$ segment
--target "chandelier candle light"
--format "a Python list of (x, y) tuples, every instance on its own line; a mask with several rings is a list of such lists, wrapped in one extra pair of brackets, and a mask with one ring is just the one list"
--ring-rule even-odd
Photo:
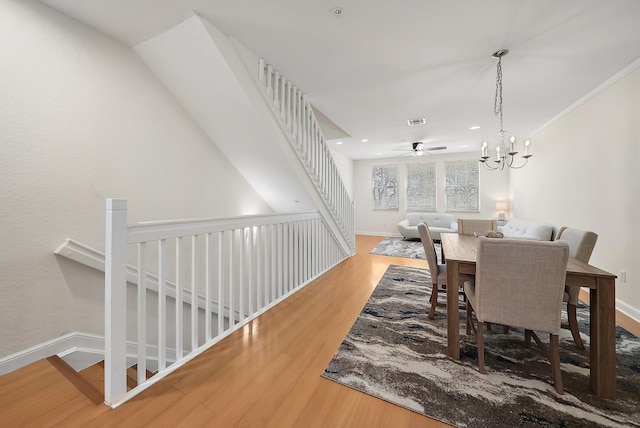
[(497, 165), (494, 167), (489, 163), (488, 144), (487, 140), (483, 141), (481, 148), (481, 156), (480, 161), (487, 170), (503, 170), (506, 166), (513, 169), (521, 168), (525, 166), (528, 160), (532, 156), (529, 152), (529, 147), (531, 143), (528, 139), (524, 142), (524, 153), (522, 157), (525, 162), (515, 167), (514, 162), (515, 157), (518, 153), (515, 149), (516, 138), (512, 134), (509, 140), (509, 147), (507, 148), (504, 141), (503, 116), (502, 81), (502, 70), (501, 61), (502, 57), (508, 54), (509, 50), (505, 49), (501, 49), (492, 54), (492, 57), (498, 59), (496, 81), (496, 88), (494, 104), (494, 115), (499, 115), (500, 121), (500, 129), (498, 132), (500, 139), (499, 143), (496, 147), (496, 158), (494, 161)]

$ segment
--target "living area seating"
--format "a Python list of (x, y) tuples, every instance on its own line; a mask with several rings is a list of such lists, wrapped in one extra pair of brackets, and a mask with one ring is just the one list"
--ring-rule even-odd
[(418, 224), (421, 222), (425, 222), (433, 239), (439, 242), (440, 238), (440, 233), (456, 233), (458, 229), (458, 226), (454, 215), (445, 213), (407, 213), (405, 219), (398, 223), (398, 229), (400, 234), (406, 239), (420, 239), (420, 234), (418, 231)]
[[(432, 290), (430, 298), (430, 308), (428, 318), (433, 319), (435, 312), (437, 306), (446, 307), (446, 303), (438, 302), (438, 293), (446, 290), (447, 274), (445, 264), (438, 264), (433, 239), (425, 222), (422, 222), (417, 226), (425, 253), (431, 278), (432, 286)], [(473, 279), (467, 275), (460, 275), (460, 279), (459, 284), (464, 284), (464, 281)], [(466, 307), (461, 305), (460, 310)]]
[(503, 226), (499, 226), (498, 230), (503, 233), (505, 238), (516, 238), (533, 240), (550, 241), (552, 236), (553, 228), (552, 226), (544, 223), (520, 218), (512, 218)]
[[(558, 232), (555, 239), (564, 241), (568, 243), (570, 257), (574, 257), (578, 260), (588, 263), (596, 243), (598, 236), (595, 232), (585, 231), (562, 226)], [(580, 349), (584, 349), (584, 345), (580, 336), (577, 319), (577, 306), (580, 288), (565, 286), (563, 301), (567, 303), (567, 312), (568, 324), (562, 324), (562, 328), (570, 329), (576, 345)]]
[[(484, 374), (484, 347), (483, 326), (486, 321), (525, 329), (525, 345), (529, 347), (532, 336), (551, 363), (552, 377), (556, 392), (563, 394), (559, 353), (559, 336), (566, 273), (569, 256), (569, 245), (562, 241), (544, 242), (516, 239), (493, 239), (479, 236), (478, 242), (475, 280), (465, 282), (464, 289), (467, 300), (467, 323), (472, 325), (471, 310), (475, 310), (477, 321), (477, 328), (473, 328), (477, 338), (479, 371)], [(534, 331), (548, 332), (550, 336), (550, 350), (542, 343)]]
[(485, 234), (488, 230), (498, 231), (497, 220), (471, 219), (458, 219), (458, 233), (468, 235), (481, 234)]

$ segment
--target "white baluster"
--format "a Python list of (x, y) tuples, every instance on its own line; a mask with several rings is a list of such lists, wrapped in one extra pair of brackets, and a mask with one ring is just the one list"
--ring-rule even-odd
[(196, 270), (197, 250), (196, 246), (197, 242), (197, 235), (191, 235), (191, 267), (190, 265), (191, 273), (191, 324), (191, 353), (198, 348), (198, 294), (196, 276)]
[(147, 272), (146, 265), (146, 243), (138, 243), (138, 277), (137, 300), (137, 376), (137, 384), (140, 385), (146, 380), (146, 319), (146, 276)]
[(267, 65), (267, 76), (266, 91), (268, 98), (273, 100), (274, 91), (273, 88), (273, 70), (271, 65)]
[(234, 240), (235, 230), (230, 230), (229, 233), (228, 258), (228, 267), (227, 265), (228, 273), (228, 303), (227, 303), (229, 310), (229, 328), (232, 329), (235, 325), (235, 317), (233, 299), (234, 295), (233, 290), (234, 277), (233, 272)]
[(182, 267), (182, 246), (183, 238), (178, 236), (175, 243), (175, 255), (176, 259), (175, 263), (176, 275), (175, 287), (176, 291), (175, 304), (175, 325), (176, 335), (175, 339), (176, 359), (181, 359), (184, 355), (183, 335), (184, 331), (183, 306), (183, 294), (181, 273)]
[(211, 340), (212, 336), (212, 323), (211, 316), (212, 312), (211, 303), (211, 288), (212, 276), (211, 255), (212, 251), (211, 244), (211, 234), (208, 232), (205, 236), (205, 342)]
[(277, 116), (279, 117), (280, 113), (280, 75), (279, 71), (276, 70), (274, 73), (274, 93), (273, 106)]
[(219, 232), (217, 235), (217, 273), (218, 308), (217, 312), (218, 320), (218, 330), (217, 334), (220, 335), (224, 332), (224, 307), (223, 284), (223, 244), (224, 232)]
[(258, 65), (258, 80), (264, 84), (265, 80), (265, 62), (264, 58), (259, 58)]
[(163, 239), (158, 241), (158, 315), (158, 371), (162, 370), (166, 368), (166, 259), (166, 240)]

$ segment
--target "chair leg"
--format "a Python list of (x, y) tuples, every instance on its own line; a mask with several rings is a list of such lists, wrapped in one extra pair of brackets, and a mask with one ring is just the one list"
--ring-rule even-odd
[(532, 331), (531, 330), (527, 330), (525, 329), (524, 343), (526, 348), (529, 348), (531, 343), (532, 333)]
[(555, 388), (556, 392), (559, 394), (563, 394), (563, 388), (560, 365), (559, 348), (559, 339), (558, 335), (550, 334), (550, 350), (549, 355), (551, 364), (552, 374), (552, 378)]
[(572, 334), (574, 341), (579, 349), (584, 349), (584, 345), (580, 336), (577, 319), (577, 306), (572, 304), (567, 304), (567, 312), (570, 330)]
[(438, 284), (436, 283), (432, 283), (432, 292), (430, 297), (430, 301), (431, 305), (429, 311), (428, 317), (431, 321), (434, 318), (435, 310), (437, 306), (438, 296)]
[(511, 328), (507, 325), (503, 325), (503, 332), (504, 334), (508, 334), (509, 332), (509, 328)]
[(478, 358), (478, 364), (480, 373), (485, 373), (484, 366), (484, 349), (483, 326), (483, 322), (478, 321), (477, 331), (476, 332), (477, 336)]
[(467, 299), (466, 304), (466, 315), (465, 319), (466, 329), (466, 333), (467, 337), (470, 334), (471, 330), (471, 306), (469, 301)]

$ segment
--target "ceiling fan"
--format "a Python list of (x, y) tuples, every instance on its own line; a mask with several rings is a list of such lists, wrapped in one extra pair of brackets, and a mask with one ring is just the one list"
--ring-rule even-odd
[[(448, 147), (444, 146), (434, 147), (429, 148), (425, 148), (425, 144), (421, 142), (413, 142), (410, 149), (394, 149), (394, 151), (403, 151), (408, 153), (400, 156), (411, 155), (417, 157), (424, 155), (426, 152), (441, 150), (444, 150)], [(428, 156), (430, 153), (426, 153)]]

